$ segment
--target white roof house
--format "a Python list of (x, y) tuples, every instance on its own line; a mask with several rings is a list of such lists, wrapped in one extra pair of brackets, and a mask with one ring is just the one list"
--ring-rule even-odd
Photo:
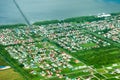
[(111, 14), (101, 13), (103, 14), (98, 14), (97, 17), (107, 17), (111, 16)]

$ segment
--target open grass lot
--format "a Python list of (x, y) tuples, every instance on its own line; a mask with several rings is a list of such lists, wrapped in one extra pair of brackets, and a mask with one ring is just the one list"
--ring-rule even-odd
[(16, 72), (12, 69), (6, 69), (8, 70), (4, 70), (0, 71), (0, 80), (25, 80), (21, 77), (23, 76), (21, 76)]
[[(23, 77), (12, 69), (8, 69), (6, 70), (1, 70), (0, 73), (0, 80), (24, 80)], [(8, 65), (0, 56), (0, 66), (8, 66)]]
[(87, 48), (96, 46), (96, 44), (94, 43), (88, 43), (86, 44), (81, 44), (82, 47)]
[(81, 51), (74, 53), (70, 54), (74, 56), (88, 65), (94, 65), (94, 67), (98, 68), (104, 66), (102, 65), (106, 66), (111, 64), (120, 62), (120, 57), (119, 52), (120, 54), (120, 49), (116, 47), (109, 46), (109, 47), (98, 48), (85, 51)]

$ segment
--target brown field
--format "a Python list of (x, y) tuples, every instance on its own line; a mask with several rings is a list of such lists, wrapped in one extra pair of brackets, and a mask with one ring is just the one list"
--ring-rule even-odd
[(24, 80), (21, 75), (20, 75), (12, 69), (6, 69), (8, 70), (4, 70), (0, 71), (0, 80)]

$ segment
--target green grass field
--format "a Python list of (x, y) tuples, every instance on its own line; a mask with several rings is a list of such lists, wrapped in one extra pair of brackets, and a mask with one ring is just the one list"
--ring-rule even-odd
[(87, 43), (85, 44), (84, 44), (79, 45), (85, 48), (93, 47), (97, 45), (94, 43)]
[(7, 64), (0, 56), (0, 65), (6, 66)]
[(88, 65), (94, 65), (94, 67), (102, 67), (103, 65), (106, 66), (111, 64), (120, 62), (120, 57), (119, 52), (120, 54), (120, 49), (116, 47), (108, 46), (110, 47), (105, 47), (93, 49), (85, 51), (81, 51), (74, 53), (72, 53), (70, 54), (74, 56)]
[(0, 71), (0, 80), (24, 80), (23, 77), (16, 72), (12, 69), (6, 69), (8, 70), (4, 70)]
[[(24, 80), (23, 77), (12, 69), (8, 69), (6, 70), (1, 70), (0, 73), (0, 80)], [(8, 66), (8, 65), (0, 56), (0, 66)]]

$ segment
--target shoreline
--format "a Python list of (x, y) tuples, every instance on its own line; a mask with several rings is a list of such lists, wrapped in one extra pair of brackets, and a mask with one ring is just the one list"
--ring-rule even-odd
[[(80, 22), (84, 22), (84, 20), (85, 19), (92, 17), (95, 19), (95, 18), (99, 20), (100, 19), (105, 17), (98, 17), (99, 13), (98, 15), (84, 16), (72, 17), (66, 18), (62, 20), (56, 19), (46, 20), (36, 21), (30, 24), (33, 25), (45, 25), (58, 23), (67, 22), (78, 22), (78, 21), (78, 19), (82, 19), (83, 21), (79, 21)], [(21, 26), (30, 26), (25, 23), (12, 23), (10, 24), (0, 24), (0, 30), (2, 27), (6, 28), (4, 27), (8, 28), (13, 28)], [(115, 12), (117, 13), (107, 13), (105, 14), (110, 14), (111, 16), (115, 16), (120, 14), (120, 12)], [(73, 20), (77, 20), (77, 21), (75, 21)], [(68, 21), (71, 20), (72, 20), (72, 21)], [(101, 12), (100, 14), (102, 14)], [(93, 21), (95, 21), (94, 19)], [(89, 20), (88, 21), (89, 23)], [(86, 22), (87, 22), (87, 21), (86, 20)], [(12, 27), (12, 26), (13, 26), (14, 27)]]

